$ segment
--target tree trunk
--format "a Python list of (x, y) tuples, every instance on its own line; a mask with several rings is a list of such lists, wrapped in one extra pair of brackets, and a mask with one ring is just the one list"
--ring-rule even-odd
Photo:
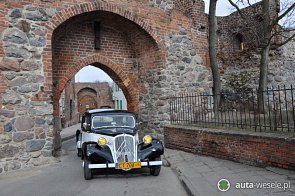
[(269, 4), (269, 0), (263, 0), (262, 3), (262, 13), (264, 14), (263, 19), (263, 36), (261, 42), (262, 49), (261, 53), (260, 70), (259, 85), (257, 94), (258, 102), (258, 107), (259, 113), (263, 113), (264, 107), (264, 101), (263, 92), (266, 88), (267, 84), (267, 76), (269, 60), (269, 53), (271, 41), (271, 36), (272, 28), (270, 20)]
[(216, 47), (217, 37), (216, 32), (217, 28), (216, 13), (216, 8), (217, 0), (210, 0), (209, 13), (209, 54), (211, 67), (213, 79), (213, 85), (214, 105), (214, 112), (217, 118), (218, 118), (218, 109), (220, 101), (220, 96), (221, 86), (220, 79), (220, 75), (217, 62)]
[(261, 52), (260, 70), (259, 85), (258, 92), (257, 97), (258, 95), (258, 108), (260, 113), (263, 113), (264, 106), (264, 102), (263, 91), (266, 89), (267, 85), (267, 76), (268, 68), (269, 58), (269, 54), (270, 44), (266, 46), (268, 47), (263, 48)]

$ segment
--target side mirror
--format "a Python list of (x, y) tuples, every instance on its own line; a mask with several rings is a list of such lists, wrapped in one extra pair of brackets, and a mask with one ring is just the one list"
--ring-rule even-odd
[(85, 121), (83, 124), (83, 126), (84, 130), (88, 130), (87, 129), (90, 125), (91, 124), (87, 124)]

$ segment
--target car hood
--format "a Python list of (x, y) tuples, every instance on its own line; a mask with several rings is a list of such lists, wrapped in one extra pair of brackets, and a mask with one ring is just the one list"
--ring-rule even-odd
[(133, 128), (127, 128), (123, 127), (125, 128), (119, 127), (108, 127), (104, 128), (99, 128), (94, 130), (93, 132), (99, 134), (103, 134), (107, 135), (114, 136), (125, 133), (126, 134), (135, 135), (137, 133), (137, 129)]

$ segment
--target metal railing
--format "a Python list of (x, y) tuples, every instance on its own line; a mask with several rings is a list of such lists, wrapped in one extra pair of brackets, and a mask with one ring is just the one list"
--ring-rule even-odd
[(259, 106), (257, 102), (257, 90), (252, 90), (245, 92), (223, 92), (220, 96), (220, 103), (218, 107), (218, 112), (214, 112), (213, 108), (214, 100), (213, 94), (184, 94), (177, 96), (169, 97), (170, 105), (170, 116), (171, 124), (176, 124), (197, 126), (206, 127), (229, 127), (248, 130), (278, 132), (295, 132), (295, 107), (294, 102), (295, 94), (295, 90), (291, 84), (290, 88), (282, 87), (284, 88), (276, 87), (268, 88), (263, 93), (263, 105)]

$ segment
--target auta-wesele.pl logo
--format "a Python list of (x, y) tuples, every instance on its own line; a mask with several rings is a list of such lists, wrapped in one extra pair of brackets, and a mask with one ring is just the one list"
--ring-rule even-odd
[(226, 179), (220, 179), (217, 184), (218, 189), (223, 192), (228, 191), (230, 187), (230, 182)]

